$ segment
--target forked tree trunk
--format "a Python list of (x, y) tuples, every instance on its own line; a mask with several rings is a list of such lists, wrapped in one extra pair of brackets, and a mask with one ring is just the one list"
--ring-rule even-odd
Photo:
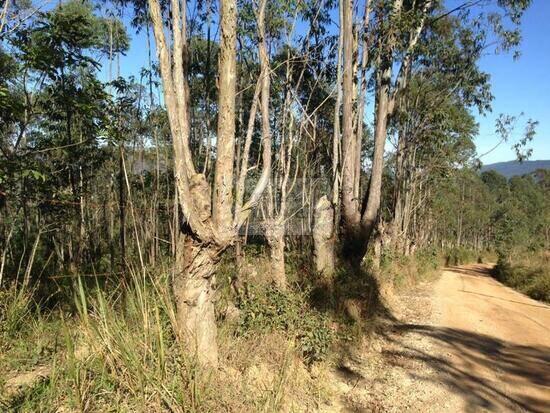
[[(221, 0), (219, 9), (220, 33), (219, 68), (218, 123), (215, 176), (211, 195), (211, 187), (204, 175), (196, 172), (190, 147), (189, 90), (186, 77), (188, 52), (186, 20), (187, 1), (172, 0), (170, 9), (171, 19), (170, 30), (165, 31), (163, 13), (159, 0), (148, 0), (150, 15), (153, 26), (166, 106), (174, 151), (174, 172), (179, 206), (188, 226), (187, 239), (179, 234), (173, 289), (177, 307), (178, 335), (202, 364), (216, 366), (218, 360), (214, 308), (214, 275), (220, 255), (236, 238), (239, 228), (246, 220), (250, 211), (259, 201), (271, 174), (271, 134), (262, 134), (263, 168), (260, 178), (246, 203), (241, 199), (233, 202), (234, 185), (233, 178), (235, 155), (236, 40), (237, 4), (235, 0)], [(266, 0), (262, 0), (260, 7), (262, 19)], [(242, 159), (243, 170), (247, 169), (248, 159)]]
[(363, 228), (364, 245), (361, 245), (359, 253), (362, 257), (366, 251), (366, 243), (370, 238), (375, 228), (380, 206), (381, 198), (382, 181), (384, 162), (384, 149), (387, 136), (387, 127), (389, 111), (389, 96), (391, 77), (391, 64), (387, 59), (384, 63), (379, 85), (377, 87), (377, 96), (374, 143), (374, 151), (372, 161), (371, 174), (368, 189), (368, 196), (363, 214), (361, 219)]
[(356, 165), (350, 164), (360, 162), (359, 149), (357, 139), (353, 137), (352, 119), (354, 119), (351, 97), (353, 93), (352, 85), (353, 53), (352, 43), (353, 29), (353, 9), (351, 0), (343, 0), (342, 22), (340, 32), (343, 39), (343, 94), (342, 167), (342, 185), (341, 189), (342, 209), (342, 259), (353, 266), (359, 266), (367, 250), (368, 245), (377, 223), (381, 201), (382, 180), (384, 165), (384, 149), (387, 136), (389, 117), (395, 112), (396, 98), (407, 85), (413, 60), (413, 53), (422, 31), (428, 9), (432, 6), (432, 2), (428, 0), (422, 5), (422, 17), (416, 26), (410, 31), (407, 46), (402, 58), (397, 77), (393, 80), (392, 69), (395, 64), (394, 51), (398, 38), (404, 33), (394, 32), (392, 24), (388, 25), (389, 29), (384, 29), (387, 23), (399, 18), (402, 12), (403, 0), (394, 1), (386, 20), (383, 14), (377, 14), (379, 19), (377, 30), (380, 30), (376, 79), (376, 106), (374, 140), (374, 150), (369, 184), (361, 206), (358, 199), (357, 182), (359, 170)]
[(173, 284), (173, 291), (176, 303), (178, 332), (179, 338), (184, 345), (190, 348), (202, 365), (216, 366), (218, 362), (218, 351), (216, 341), (216, 329), (214, 305), (215, 291), (214, 287), (215, 279), (215, 273), (221, 251), (216, 247), (206, 245), (189, 235), (180, 234), (178, 242), (178, 249), (176, 263), (177, 271), (174, 275)]
[[(287, 282), (285, 270), (285, 228), (286, 206), (288, 191), (292, 189), (294, 182), (288, 188), (292, 156), (292, 138), (293, 118), (288, 109), (290, 105), (290, 95), (287, 91), (285, 99), (283, 114), (283, 123), (286, 118), (286, 114), (290, 114), (290, 123), (286, 135), (284, 127), (278, 150), (279, 163), (282, 169), (277, 170), (282, 173), (277, 180), (272, 177), (268, 189), (269, 193), (267, 218), (264, 225), (267, 242), (270, 248), (271, 276), (276, 286), (281, 290), (286, 290)], [(267, 4), (267, 0), (262, 0), (259, 4), (259, 8), (257, 16), (260, 64), (262, 80), (261, 85), (261, 98), (260, 105), (262, 121), (262, 135), (265, 140), (271, 142), (270, 113), (270, 70), (268, 49), (265, 26), (265, 13)], [(278, 200), (278, 208), (275, 207), (274, 187), (281, 194)], [(287, 81), (290, 80), (289, 66), (287, 63)]]

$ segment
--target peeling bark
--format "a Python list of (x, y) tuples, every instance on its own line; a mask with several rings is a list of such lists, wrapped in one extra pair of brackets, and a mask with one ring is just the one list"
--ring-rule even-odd
[[(185, 1), (171, 0), (171, 16), (167, 31), (164, 26), (165, 21), (159, 0), (147, 0), (154, 32), (166, 106), (174, 151), (174, 171), (178, 205), (185, 220), (185, 234), (176, 225), (174, 238), (178, 239), (173, 285), (177, 309), (178, 335), (188, 346), (201, 364), (215, 366), (218, 360), (214, 308), (214, 275), (221, 255), (236, 239), (240, 226), (245, 222), (249, 212), (258, 202), (267, 185), (271, 171), (271, 135), (265, 133), (263, 137), (263, 168), (261, 177), (248, 201), (244, 204), (241, 192), (236, 203), (233, 199), (234, 186), (233, 173), (235, 158), (236, 43), (237, 5), (236, 0), (222, 0), (220, 6), (220, 25), (219, 78), (218, 127), (214, 184), (212, 189), (204, 174), (196, 173), (190, 149), (189, 134), (189, 92), (186, 78), (187, 62), (186, 14), (187, 6)], [(262, 58), (262, 105), (269, 97), (269, 69), (266, 64), (268, 57), (264, 44), (260, 51)], [(263, 0), (260, 10), (259, 30), (263, 22), (265, 11), (265, 0)], [(239, 184), (243, 186), (244, 177), (240, 176)], [(242, 165), (247, 165), (248, 159), (242, 159)]]
[(181, 234), (178, 243), (179, 250), (177, 264), (179, 271), (174, 274), (173, 287), (177, 310), (178, 333), (180, 341), (190, 348), (202, 365), (217, 366), (218, 362), (217, 333), (214, 308), (215, 289), (214, 291), (215, 273), (221, 251), (218, 247), (204, 244), (190, 235)]
[(236, 31), (237, 9), (236, 0), (220, 1), (220, 17), (221, 33), (219, 59), (219, 93), (218, 112), (217, 151), (215, 171), (215, 180), (212, 211), (214, 224), (217, 228), (218, 234), (224, 241), (233, 237), (232, 231), (233, 223), (232, 209), (233, 205), (233, 173), (235, 153), (235, 107), (236, 85)]
[(326, 196), (322, 196), (318, 201), (315, 208), (315, 213), (313, 233), (314, 245), (314, 253), (316, 270), (323, 275), (329, 277), (333, 275), (335, 267), (334, 248), (335, 239), (334, 226), (334, 208)]
[(284, 252), (285, 248), (284, 229), (284, 223), (278, 219), (271, 220), (267, 220), (265, 224), (265, 232), (270, 250), (271, 274), (274, 283), (279, 289), (284, 290), (287, 288), (287, 284), (285, 268), (285, 257)]

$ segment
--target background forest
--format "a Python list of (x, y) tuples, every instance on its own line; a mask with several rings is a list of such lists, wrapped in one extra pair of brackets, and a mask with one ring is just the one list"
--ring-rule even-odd
[[(7, 392), (0, 403), (15, 411), (53, 411), (60, 406), (79, 411), (305, 411), (317, 410), (329, 396), (322, 378), (326, 367), (393, 317), (386, 295), (432, 276), (440, 266), (480, 261), (498, 262), (495, 277), (535, 298), (550, 301), (550, 173), (548, 169), (508, 179), (493, 171), (480, 172), (481, 162), (473, 141), (479, 129), (473, 114), (491, 111), (490, 76), (477, 66), (484, 53), (518, 53), (521, 38), (518, 24), (529, 0), (468, 1), (451, 8), (445, 1), (385, 0), (294, 0), (271, 2), (265, 0), (96, 2), (71, 0), (45, 5), (5, 1), (0, 18), (0, 387), (9, 372), (43, 368), (46, 379), (24, 391)], [(528, 159), (537, 122), (502, 114), (494, 128), (503, 145), (513, 146), (519, 160)], [(120, 62), (135, 32), (145, 33), (144, 65), (128, 78), (120, 77)]]

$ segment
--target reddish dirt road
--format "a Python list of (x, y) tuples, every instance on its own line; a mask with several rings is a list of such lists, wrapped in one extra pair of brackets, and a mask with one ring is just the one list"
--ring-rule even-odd
[(519, 411), (550, 412), (550, 307), (527, 297), (499, 283), (489, 276), (490, 265), (470, 265), (445, 270), (435, 286), (433, 298), (434, 324), (427, 333), (436, 341), (436, 347), (441, 358), (439, 371), (440, 379), (448, 385), (449, 390), (460, 395), (464, 403), (458, 411)]
[(445, 269), (436, 283), (422, 284), (399, 295), (397, 320), (390, 329), (382, 329), (381, 337), (354, 360), (349, 361), (334, 379), (340, 398), (325, 411), (333, 412), (369, 412), (400, 413), (404, 412), (439, 413), (524, 412), (550, 413), (550, 306), (533, 300), (499, 283), (490, 277), (490, 265), (469, 265)]

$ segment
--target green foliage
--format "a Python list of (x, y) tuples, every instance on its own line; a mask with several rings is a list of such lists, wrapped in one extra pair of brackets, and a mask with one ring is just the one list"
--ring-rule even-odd
[(103, 55), (112, 57), (119, 54), (125, 54), (128, 50), (130, 46), (130, 41), (123, 22), (114, 18), (98, 18), (96, 25), (96, 31), (94, 35), (96, 39), (95, 43)]
[(542, 187), (530, 176), (512, 178), (505, 189), (500, 189), (497, 193), (499, 203), (492, 217), (492, 222), (495, 228), (495, 243), (499, 252), (504, 255), (527, 250), (536, 250), (544, 246), (545, 232), (548, 227), (548, 209), (550, 200), (548, 196), (544, 194)]
[(524, 258), (513, 264), (506, 257), (500, 257), (494, 271), (495, 278), (505, 284), (524, 293), (532, 298), (550, 303), (550, 268), (548, 256), (540, 254), (531, 254)]
[(431, 272), (439, 268), (441, 264), (441, 259), (440, 254), (437, 249), (433, 248), (424, 248), (417, 252), (415, 255), (417, 266), (419, 273), (423, 274)]
[(237, 334), (246, 335), (259, 332), (285, 331), (295, 336), (299, 344), (299, 348), (305, 359), (309, 363), (321, 360), (327, 355), (333, 336), (328, 324), (328, 319), (310, 307), (304, 293), (285, 291), (281, 291), (271, 286), (251, 286), (249, 293), (241, 302), (239, 306), (242, 312)]
[(481, 179), (486, 186), (488, 187), (490, 192), (496, 197), (497, 201), (502, 200), (505, 195), (507, 191), (507, 180), (504, 176), (493, 170), (492, 170), (481, 173)]
[(446, 257), (446, 265), (454, 266), (472, 263), (477, 262), (479, 254), (477, 254), (473, 251), (469, 249), (462, 247), (454, 247), (447, 252)]

